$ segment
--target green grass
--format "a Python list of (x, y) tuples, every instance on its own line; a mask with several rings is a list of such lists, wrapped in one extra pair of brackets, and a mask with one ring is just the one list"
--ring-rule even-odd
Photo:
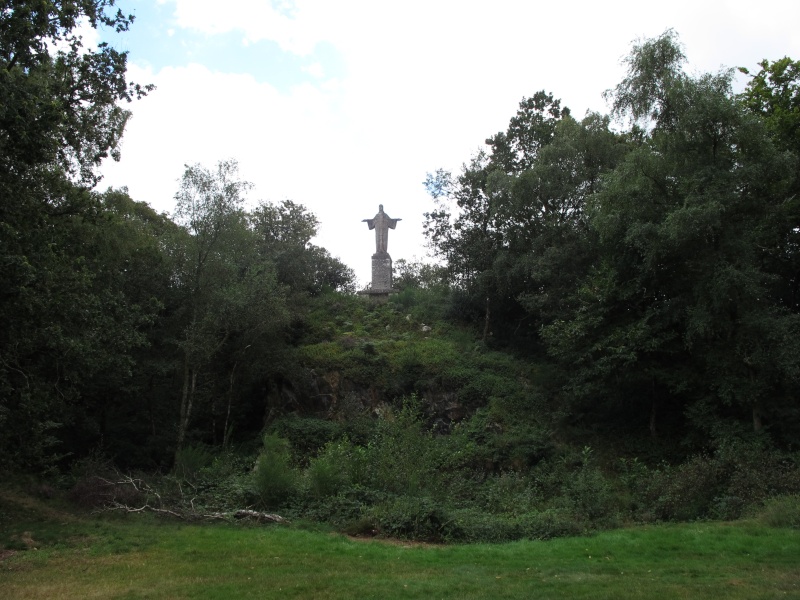
[(183, 525), (146, 518), (55, 518), (55, 513), (40, 514), (38, 521), (28, 519), (32, 513), (14, 513), (1, 501), (0, 534), (4, 544), (25, 532), (35, 547), (0, 560), (0, 598), (381, 598), (800, 598), (800, 535), (796, 530), (767, 527), (755, 522), (682, 524), (641, 527), (607, 532), (591, 537), (490, 545), (432, 546), (351, 540), (340, 535), (291, 527), (228, 525)]

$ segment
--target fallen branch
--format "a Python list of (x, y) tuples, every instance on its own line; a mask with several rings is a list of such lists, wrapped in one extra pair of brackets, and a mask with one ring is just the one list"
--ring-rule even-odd
[(125, 512), (134, 513), (149, 511), (159, 514), (167, 514), (180, 519), (185, 519), (186, 516), (177, 512), (167, 509), (156, 508), (146, 504), (138, 508), (115, 502), (110, 502), (105, 507), (106, 510), (121, 510)]
[[(194, 497), (188, 500), (189, 509), (177, 507), (165, 508), (163, 499), (157, 491), (142, 479), (117, 473), (117, 480), (111, 480), (99, 477), (97, 479), (112, 490), (103, 505), (100, 511), (121, 511), (131, 513), (150, 512), (174, 517), (183, 520), (251, 520), (261, 523), (287, 523), (288, 521), (280, 515), (247, 509), (241, 509), (229, 512), (199, 513), (194, 506)], [(121, 499), (112, 491), (120, 488), (132, 489), (135, 493), (133, 498)], [(179, 484), (179, 490), (184, 506), (187, 501), (182, 488)], [(155, 498), (155, 506), (148, 501)]]
[(261, 522), (268, 522), (283, 523), (287, 520), (279, 515), (246, 509), (242, 509), (236, 511), (233, 515), (235, 519), (252, 519)]

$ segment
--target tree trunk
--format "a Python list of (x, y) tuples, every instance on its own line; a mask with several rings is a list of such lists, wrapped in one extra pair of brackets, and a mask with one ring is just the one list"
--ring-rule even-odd
[(657, 438), (656, 422), (657, 412), (656, 396), (655, 381), (655, 377), (651, 377), (651, 406), (649, 422), (649, 429), (652, 441)]
[(755, 433), (759, 433), (763, 430), (762, 415), (760, 405), (759, 403), (754, 404), (752, 409), (753, 429)]
[(184, 368), (184, 378), (181, 403), (181, 410), (176, 448), (176, 460), (178, 454), (182, 448), (190, 420), (196, 384), (196, 370), (190, 368), (188, 359), (185, 359)]
[(651, 402), (651, 407), (649, 423), (649, 428), (651, 439), (655, 440), (657, 437), (656, 422), (657, 410), (655, 398), (653, 398)]
[(483, 335), (483, 342), (485, 343), (489, 332), (490, 326), (490, 300), (487, 296), (486, 301), (485, 324)]
[(227, 447), (229, 435), (229, 422), (232, 402), (235, 371), (238, 363), (234, 363), (230, 376), (228, 397), (226, 414), (223, 432), (223, 440), (222, 444), (223, 448)]

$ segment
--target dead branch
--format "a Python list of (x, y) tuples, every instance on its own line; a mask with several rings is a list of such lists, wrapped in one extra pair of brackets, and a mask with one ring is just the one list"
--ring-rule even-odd
[(168, 509), (162, 509), (153, 507), (148, 504), (146, 504), (138, 508), (115, 502), (111, 502), (104, 507), (104, 510), (119, 510), (131, 513), (136, 513), (148, 511), (160, 514), (167, 514), (180, 519), (186, 519), (185, 515), (176, 512)]
[(287, 520), (279, 515), (246, 509), (241, 509), (232, 514), (235, 519), (252, 519), (261, 522), (268, 522), (283, 523)]
[[(240, 509), (232, 512), (198, 513), (194, 505), (194, 497), (188, 500), (190, 508), (186, 510), (165, 508), (161, 495), (143, 479), (117, 473), (117, 478), (113, 480), (100, 477), (96, 479), (112, 489), (120, 487), (131, 489), (138, 495), (144, 496), (144, 502), (133, 506), (123, 501), (118, 500), (115, 493), (109, 494), (108, 499), (99, 511), (121, 511), (131, 513), (151, 512), (157, 514), (167, 515), (184, 520), (251, 520), (261, 523), (284, 523), (288, 521), (279, 515), (247, 509)], [(149, 502), (150, 497), (156, 499), (156, 506)], [(180, 493), (185, 502), (183, 488), (179, 486)]]

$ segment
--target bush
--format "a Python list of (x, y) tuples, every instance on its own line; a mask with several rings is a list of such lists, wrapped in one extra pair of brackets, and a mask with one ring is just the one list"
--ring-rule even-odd
[(519, 540), (523, 537), (523, 528), (520, 523), (520, 518), (514, 515), (489, 513), (475, 508), (465, 508), (452, 511), (453, 523), (448, 541), (472, 543), (501, 543)]
[(175, 475), (180, 479), (190, 482), (195, 482), (201, 470), (211, 464), (214, 457), (211, 451), (202, 445), (189, 445), (177, 450), (174, 468)]
[(338, 423), (328, 420), (316, 418), (301, 418), (294, 415), (290, 415), (274, 421), (269, 428), (269, 432), (287, 440), (295, 454), (299, 456), (309, 456), (317, 453), (329, 442), (337, 439), (342, 436), (342, 426)]
[(78, 479), (69, 492), (69, 499), (77, 506), (84, 509), (96, 509), (114, 505), (137, 506), (142, 503), (144, 496), (132, 486), (121, 483), (117, 483), (112, 479), (96, 475), (88, 475)]
[[(638, 509), (640, 518), (683, 521), (701, 518), (737, 519), (771, 496), (797, 494), (800, 490), (800, 471), (794, 458), (767, 447), (764, 439), (747, 438), (736, 440), (729, 439), (718, 445), (714, 456), (698, 455), (677, 466), (663, 465), (656, 469), (648, 470), (639, 465), (630, 486), (633, 506)], [(625, 477), (632, 476), (634, 472), (627, 472)]]
[(796, 529), (800, 529), (800, 495), (784, 495), (769, 499), (764, 504), (757, 517), (760, 522), (772, 527), (783, 527)]
[(431, 494), (439, 490), (440, 467), (448, 458), (446, 440), (432, 436), (424, 427), (422, 422), (419, 401), (413, 396), (404, 400), (402, 409), (379, 422), (374, 436), (367, 446), (365, 459), (368, 465), (367, 480), (370, 487), (402, 495), (418, 495), (423, 492)]
[(507, 513), (495, 514), (472, 508), (452, 511), (453, 523), (448, 529), (449, 541), (472, 543), (501, 543), (525, 539), (537, 539), (544, 540), (560, 537), (569, 537), (583, 534), (592, 527), (583, 520), (575, 517), (569, 510), (550, 508), (540, 512), (534, 511), (517, 515)]
[(298, 474), (292, 467), (288, 441), (274, 434), (266, 434), (263, 439), (264, 449), (257, 459), (254, 477), (255, 487), (261, 505), (266, 508), (275, 508), (286, 502), (296, 490), (298, 481)]
[(539, 498), (532, 481), (527, 476), (515, 471), (509, 471), (487, 478), (475, 491), (475, 496), (482, 508), (494, 513), (506, 513), (517, 514), (533, 510)]
[(321, 498), (336, 495), (347, 486), (363, 484), (366, 480), (367, 462), (366, 450), (362, 447), (356, 446), (346, 438), (340, 441), (328, 443), (318, 457), (312, 459), (306, 472), (306, 477), (309, 493), (315, 498)]
[(313, 502), (302, 507), (301, 517), (327, 523), (353, 535), (372, 533), (376, 528), (374, 521), (368, 513), (370, 507), (386, 501), (388, 495), (356, 485), (345, 489), (336, 495), (325, 498), (323, 502)]
[(377, 505), (367, 512), (380, 533), (391, 537), (422, 540), (437, 542), (460, 537), (455, 521), (447, 511), (433, 500), (426, 497), (417, 497), (401, 496), (385, 503)]
[(205, 507), (210, 511), (224, 511), (238, 509), (251, 505), (259, 500), (250, 471), (253, 464), (252, 456), (241, 455), (230, 451), (220, 453), (213, 458), (212, 463), (199, 471), (195, 487), (196, 503)]
[(567, 510), (551, 508), (546, 510), (526, 516), (523, 522), (523, 529), (524, 537), (531, 539), (540, 539), (545, 540), (560, 537), (569, 537), (584, 534), (592, 525), (577, 518)]
[(584, 518), (596, 525), (603, 524), (613, 520), (617, 513), (617, 502), (610, 483), (604, 474), (596, 467), (590, 464), (583, 464), (580, 469), (565, 482), (563, 489), (563, 498), (567, 509), (577, 516)]

